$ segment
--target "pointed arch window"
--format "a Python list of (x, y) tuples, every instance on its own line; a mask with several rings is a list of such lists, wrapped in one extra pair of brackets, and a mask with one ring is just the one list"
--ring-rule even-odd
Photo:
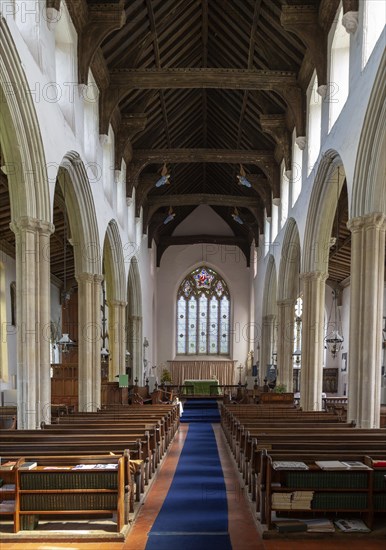
[(229, 333), (230, 297), (227, 285), (223, 279), (213, 270), (205, 266), (201, 266), (193, 271), (181, 282), (177, 294), (176, 350), (178, 355), (229, 355)]

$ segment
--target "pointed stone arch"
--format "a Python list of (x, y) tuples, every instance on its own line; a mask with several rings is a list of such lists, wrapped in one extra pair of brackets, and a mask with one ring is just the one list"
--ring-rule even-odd
[(111, 220), (108, 225), (106, 231), (103, 249), (103, 258), (104, 276), (106, 284), (106, 293), (108, 312), (108, 345), (110, 353), (108, 375), (109, 381), (115, 381), (116, 376), (125, 372), (125, 321), (126, 291), (124, 261), (122, 244), (117, 223), (115, 220)]
[(331, 233), (338, 199), (346, 178), (342, 176), (342, 171), (345, 173), (340, 155), (335, 150), (328, 150), (322, 157), (312, 190), (306, 222), (303, 251), (301, 280), (303, 284), (302, 346), (302, 372), (300, 389), (301, 395), (300, 405), (306, 410), (322, 410), (322, 392), (324, 343), (325, 285), (328, 275), (328, 268)]
[(275, 261), (273, 256), (271, 254), (268, 259), (268, 263), (266, 271), (264, 287), (263, 304), (262, 333), (261, 358), (260, 376), (261, 380), (265, 378), (267, 370), (267, 365), (272, 364), (272, 354), (274, 350), (275, 340), (275, 329), (277, 321), (277, 274)]
[(8, 175), (12, 220), (27, 217), (49, 223), (51, 218), (49, 187), (43, 145), (32, 96), (28, 91), (29, 87), (17, 50), (7, 25), (5, 18), (0, 18), (0, 91), (1, 95), (0, 108), (0, 132), (1, 146), (5, 159), (5, 163), (2, 169)]
[(130, 360), (132, 381), (138, 379), (139, 384), (142, 384), (142, 378), (143, 374), (142, 363), (143, 358), (142, 351), (142, 294), (140, 276), (137, 258), (132, 256), (129, 269), (127, 291), (127, 348), (130, 354)]
[(79, 411), (93, 411), (99, 409), (101, 402), (101, 310), (101, 287), (102, 275), (101, 252), (94, 200), (84, 164), (79, 154), (74, 151), (70, 151), (63, 157), (58, 170), (57, 180), (64, 198), (74, 252), (75, 274), (78, 285), (78, 376)]
[(19, 329), (16, 334), (17, 346), (17, 374), (18, 386), (17, 390), (18, 428), (37, 428), (42, 420), (50, 422), (50, 414), (45, 415), (47, 405), (51, 403), (50, 366), (49, 343), (43, 328), (50, 325), (49, 262), (41, 260), (49, 256), (49, 240), (53, 227), (51, 223), (50, 198), (46, 164), (40, 130), (32, 96), (28, 93), (29, 85), (14, 42), (4, 17), (0, 17), (0, 146), (4, 157), (1, 168), (8, 178), (11, 212), (11, 228), (15, 235), (16, 285), (16, 309)]
[(384, 77), (386, 66), (386, 52), (384, 52), (375, 80), (366, 112), (359, 143), (354, 175), (351, 208), (351, 217), (348, 223), (352, 236), (350, 320), (348, 386), (348, 420), (355, 420), (359, 427), (368, 428), (378, 428), (380, 423), (381, 385), (382, 343), (384, 287), (386, 211), (386, 188), (385, 184), (386, 162), (385, 152), (386, 148), (386, 90), (384, 84)]
[(63, 158), (60, 164), (57, 178), (66, 202), (68, 218), (71, 231), (72, 242), (74, 250), (75, 270), (76, 275), (84, 273), (88, 273), (98, 275), (102, 275), (101, 262), (101, 251), (95, 206), (90, 184), (84, 164), (79, 154), (74, 151), (70, 151)]
[(328, 274), (329, 246), (331, 233), (337, 202), (337, 196), (339, 196), (343, 186), (345, 177), (340, 176), (338, 189), (338, 169), (344, 165), (339, 154), (333, 150), (329, 150), (323, 155), (315, 180), (310, 200), (306, 222), (303, 250), (302, 263), (302, 271), (305, 273), (312, 272), (318, 272), (324, 275)]
[(301, 260), (301, 251), (299, 233), (296, 221), (290, 217), (287, 221), (284, 237), (279, 271), (278, 286), (278, 344), (277, 349), (278, 377), (278, 381), (286, 386), (287, 391), (293, 391), (293, 364), (292, 360), (294, 327), (294, 308), (299, 292), (299, 280)]
[(351, 211), (351, 217), (355, 218), (376, 212), (386, 214), (386, 189), (385, 185), (386, 159), (385, 153), (386, 147), (386, 91), (384, 79), (386, 68), (386, 51), (382, 58), (376, 77), (366, 113), (358, 147), (358, 151), (354, 174)]

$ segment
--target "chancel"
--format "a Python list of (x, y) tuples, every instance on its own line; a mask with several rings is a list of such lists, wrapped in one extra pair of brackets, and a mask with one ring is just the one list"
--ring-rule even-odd
[(0, 1), (0, 430), (0, 539), (4, 547), (42, 548), (58, 540), (68, 548), (88, 545), (129, 550), (241, 550), (266, 546), (320, 548), (331, 543), (347, 550), (359, 542), (337, 530), (361, 530), (360, 546), (374, 550), (385, 541), (386, 528), (385, 235), (386, 231), (385, 132), (386, 2), (371, 0), (227, 0), (106, 0), (50, 0), (35, 2)]

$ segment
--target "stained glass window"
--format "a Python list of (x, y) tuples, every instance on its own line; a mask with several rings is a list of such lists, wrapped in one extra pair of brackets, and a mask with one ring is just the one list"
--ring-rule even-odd
[(230, 299), (227, 284), (215, 271), (205, 266), (201, 266), (193, 271), (181, 282), (177, 296), (176, 348), (179, 355), (229, 355), (229, 331)]

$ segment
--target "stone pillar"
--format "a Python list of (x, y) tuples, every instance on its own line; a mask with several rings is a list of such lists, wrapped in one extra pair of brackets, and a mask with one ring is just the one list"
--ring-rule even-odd
[(288, 392), (293, 392), (293, 362), (292, 358), (294, 339), (294, 325), (295, 305), (296, 301), (292, 299), (278, 301), (278, 340), (277, 347), (278, 379), (278, 383), (286, 386)]
[(78, 371), (79, 411), (95, 411), (100, 406), (101, 400), (100, 389), (101, 391), (101, 366), (100, 362), (101, 338), (101, 298), (100, 287), (103, 277), (89, 273), (82, 273), (77, 275), (78, 287), (78, 299), (79, 303), (78, 312), (79, 333), (78, 356)]
[(50, 247), (49, 238), (54, 229), (53, 224), (28, 217), (22, 217), (9, 224), (15, 234), (16, 252), (16, 296), (17, 352), (18, 429), (34, 429), (40, 426), (40, 421), (50, 422), (51, 391), (50, 368)]
[(302, 336), (302, 358), (300, 396), (300, 406), (305, 410), (322, 410), (322, 405), (323, 359), (324, 341), (324, 321), (325, 299), (325, 282), (328, 274), (320, 272), (310, 272), (301, 274), (304, 283), (303, 290)]
[(382, 324), (383, 308), (386, 216), (381, 213), (375, 213), (349, 220), (348, 226), (352, 234), (351, 259), (350, 310), (349, 350), (348, 371), (348, 420), (355, 420), (358, 427), (367, 428), (378, 428), (380, 420), (380, 405), (382, 350)]
[(118, 300), (108, 300), (109, 314), (108, 324), (109, 328), (109, 350), (110, 354), (109, 371), (109, 381), (116, 381), (116, 376), (125, 373), (125, 333), (124, 329), (125, 325), (125, 309), (126, 303)]
[(142, 344), (142, 316), (129, 315), (128, 320), (128, 343), (131, 348), (132, 352), (132, 369), (133, 381), (138, 377), (138, 385), (142, 385), (143, 381)]
[(274, 335), (276, 316), (272, 314), (263, 317), (262, 335), (262, 348), (261, 352), (260, 375), (260, 382), (262, 385), (265, 377), (266, 379), (267, 371), (267, 365), (273, 364), (272, 353), (273, 353)]

